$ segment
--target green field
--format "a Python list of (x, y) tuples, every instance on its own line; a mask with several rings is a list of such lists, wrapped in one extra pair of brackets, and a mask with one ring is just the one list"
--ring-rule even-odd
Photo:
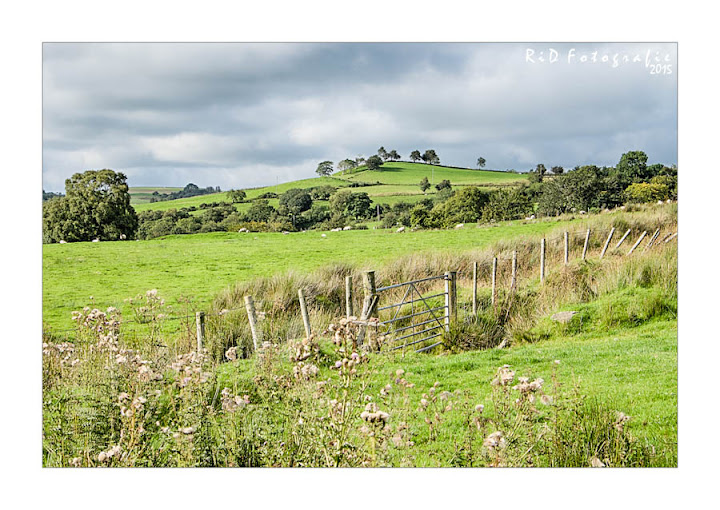
[[(246, 190), (248, 201), (270, 191), (279, 194), (293, 188), (302, 189), (327, 185), (337, 188), (347, 187), (356, 182), (370, 183), (374, 185), (351, 189), (355, 191), (367, 192), (373, 202), (392, 204), (402, 201), (415, 202), (435, 193), (434, 187), (429, 189), (426, 195), (419, 188), (420, 181), (426, 176), (436, 184), (446, 178), (454, 186), (475, 185), (493, 187), (512, 185), (526, 181), (526, 177), (520, 174), (500, 172), (450, 168), (421, 164), (400, 162), (384, 163), (382, 171), (357, 171), (353, 173), (338, 173), (331, 177), (319, 177), (299, 180), (272, 186)], [(198, 207), (203, 203), (227, 201), (226, 193), (222, 192), (202, 196), (152, 203), (146, 202), (134, 201), (133, 205), (138, 212), (149, 210), (164, 210), (193, 206)], [(249, 204), (236, 204), (238, 211), (246, 210)], [(276, 208), (277, 203), (269, 202)]]
[(378, 181), (384, 184), (418, 185), (423, 177), (427, 177), (431, 184), (436, 184), (442, 180), (447, 179), (453, 184), (480, 185), (503, 185), (515, 183), (526, 180), (528, 176), (507, 172), (453, 168), (416, 163), (402, 162), (388, 162), (383, 165), (381, 170), (370, 171), (366, 170), (340, 172), (337, 176), (351, 181), (374, 182)]
[(404, 254), (437, 251), (452, 252), (481, 248), (499, 240), (543, 233), (569, 222), (507, 223), (476, 228), (471, 224), (460, 230), (441, 230), (395, 233), (390, 230), (327, 232), (323, 238), (320, 232), (310, 231), (303, 233), (216, 233), (172, 236), (145, 241), (55, 244), (43, 244), (43, 320), (51, 327), (63, 329), (71, 326), (70, 312), (88, 305), (92, 295), (97, 306), (123, 308), (123, 300), (154, 288), (173, 305), (179, 297), (193, 297), (199, 309), (207, 305), (215, 294), (227, 286), (236, 282), (288, 271), (308, 271), (333, 262), (345, 262), (367, 266), (379, 264)]
[(129, 191), (131, 198), (131, 205), (135, 206), (141, 204), (149, 203), (153, 195), (152, 194), (156, 191), (161, 194), (176, 192), (181, 190), (184, 188), (174, 187), (130, 187)]

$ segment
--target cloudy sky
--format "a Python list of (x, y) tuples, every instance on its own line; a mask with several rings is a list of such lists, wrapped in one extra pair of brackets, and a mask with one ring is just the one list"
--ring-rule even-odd
[(615, 165), (624, 151), (644, 150), (650, 162), (677, 163), (677, 48), (675, 44), (430, 43), (414, 44), (278, 44), (132, 44), (46, 43), (43, 48), (43, 188), (62, 192), (65, 178), (83, 170), (109, 168), (126, 173), (130, 186), (183, 186), (189, 182), (226, 189), (265, 185), (314, 176), (318, 162), (372, 155), (381, 146), (398, 150), (405, 160), (413, 149), (435, 149), (444, 165), (473, 167), (479, 155), (487, 159), (487, 168), (527, 170), (539, 163), (569, 167), (582, 164)]

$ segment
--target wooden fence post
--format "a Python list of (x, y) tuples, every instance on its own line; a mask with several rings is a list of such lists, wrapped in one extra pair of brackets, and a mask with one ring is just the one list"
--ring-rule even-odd
[(591, 229), (587, 229), (586, 235), (582, 254), (582, 260), (585, 260), (588, 248)]
[(365, 271), (363, 274), (363, 283), (364, 299), (361, 319), (365, 320), (377, 314), (377, 298), (375, 276), (375, 271)]
[(205, 335), (205, 312), (196, 312), (196, 321), (197, 343), (197, 349), (198, 353), (202, 352), (204, 339)]
[(491, 304), (494, 308), (496, 301), (496, 288), (497, 277), (498, 261), (497, 257), (493, 257), (492, 276), (491, 299)]
[(376, 205), (377, 221), (380, 221), (380, 205), (378, 204)]
[(603, 247), (602, 251), (600, 255), (600, 259), (602, 259), (604, 255), (605, 254), (611, 240), (615, 231), (615, 227), (612, 227), (612, 228), (606, 241)]
[(566, 266), (569, 262), (569, 234), (566, 230), (564, 233), (564, 263)]
[(511, 291), (515, 291), (517, 280), (517, 252), (515, 249), (512, 253), (512, 261), (511, 284)]
[(647, 231), (643, 231), (643, 232), (640, 237), (630, 250), (627, 255), (631, 255), (633, 252), (641, 242), (643, 240), (647, 233)]
[(614, 249), (618, 249), (630, 233), (632, 229), (628, 229), (626, 232), (614, 248)]
[(540, 283), (543, 284), (545, 277), (545, 267), (546, 245), (546, 240), (544, 237), (541, 241), (540, 265)]
[(653, 245), (653, 244), (659, 236), (660, 230), (660, 228), (657, 228), (647, 245), (645, 247), (643, 251), (645, 251)]
[(310, 339), (312, 333), (308, 311), (306, 302), (302, 288), (298, 289), (298, 293), (301, 311), (302, 316), (305, 330), (306, 334), (306, 338)]
[(346, 317), (348, 318), (354, 315), (353, 303), (352, 296), (352, 276), (346, 276), (345, 282), (346, 306)]
[(473, 276), (472, 299), (472, 312), (473, 316), (477, 316), (477, 295), (478, 273), (478, 263), (476, 260), (473, 264)]
[(667, 243), (676, 237), (677, 237), (678, 233), (676, 232), (669, 236), (664, 242), (665, 244)]
[(445, 329), (449, 332), (450, 325), (457, 323), (457, 271), (449, 271), (445, 273), (445, 304), (446, 308), (445, 325)]
[(253, 346), (255, 351), (257, 351), (258, 347), (262, 340), (261, 332), (258, 326), (256, 313), (254, 301), (252, 295), (246, 295), (244, 298), (253, 340)]

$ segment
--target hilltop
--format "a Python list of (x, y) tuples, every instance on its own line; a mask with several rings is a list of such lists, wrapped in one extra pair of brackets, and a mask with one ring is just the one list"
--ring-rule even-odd
[[(288, 182), (277, 185), (250, 189), (245, 189), (248, 201), (267, 193), (281, 194), (292, 188), (304, 189), (322, 186), (331, 186), (337, 189), (347, 187), (361, 187), (375, 203), (385, 203), (392, 204), (400, 201), (415, 202), (436, 192), (432, 186), (425, 195), (420, 189), (418, 184), (426, 176), (433, 186), (442, 180), (449, 180), (454, 187), (472, 185), (492, 187), (514, 185), (526, 180), (526, 175), (492, 170), (476, 170), (463, 168), (405, 162), (386, 162), (379, 170), (367, 170), (365, 166), (336, 173), (328, 177), (317, 177)], [(182, 199), (152, 203), (132, 203), (137, 211), (178, 209), (184, 207), (197, 207), (204, 203), (227, 201), (227, 196), (224, 192)], [(248, 203), (235, 204), (240, 212), (250, 207)], [(270, 204), (277, 207), (277, 199), (270, 199)]]

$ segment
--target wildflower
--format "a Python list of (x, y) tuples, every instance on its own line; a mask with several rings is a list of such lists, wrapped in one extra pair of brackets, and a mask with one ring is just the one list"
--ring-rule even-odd
[(423, 397), (420, 401), (420, 404), (424, 410), (428, 405), (428, 400), (424, 398)]
[(395, 375), (396, 373), (396, 377), (400, 378), (406, 372), (402, 369), (397, 369)]
[(342, 366), (343, 365), (341, 361), (337, 360), (339, 361), (336, 361), (335, 366), (333, 366), (337, 369), (340, 369)]
[(605, 465), (597, 456), (593, 456), (590, 462), (591, 467), (597, 468), (598, 467), (605, 467)]
[(559, 365), (561, 363), (560, 360), (555, 360), (552, 362), (556, 365)]
[(542, 395), (540, 398), (541, 403), (545, 405), (549, 405), (552, 404), (552, 397), (548, 395)]
[(180, 433), (181, 432), (186, 435), (188, 435), (192, 434), (196, 431), (196, 427), (192, 426), (194, 427), (187, 427), (180, 429)]
[(448, 391), (444, 391), (440, 393), (439, 398), (442, 400), (448, 400), (448, 399), (452, 394)]
[(482, 413), (484, 410), (484, 406), (483, 404), (479, 404), (475, 406), (475, 411), (479, 413)]
[(616, 421), (614, 422), (614, 426), (617, 431), (622, 432), (624, 427), (624, 423), (628, 421), (631, 417), (627, 415), (626, 415), (622, 412), (618, 412), (618, 416)]
[(515, 372), (510, 370), (510, 365), (505, 365), (498, 369), (496, 377), (493, 380), (491, 384), (494, 385), (500, 385), (505, 386), (512, 382), (515, 376)]
[(497, 448), (501, 449), (506, 446), (506, 441), (501, 431), (496, 431), (491, 434), (484, 440), (483, 445), (484, 446), (491, 450), (493, 450)]
[(72, 467), (80, 467), (82, 459), (79, 457), (74, 457), (75, 458), (71, 459), (70, 464)]

